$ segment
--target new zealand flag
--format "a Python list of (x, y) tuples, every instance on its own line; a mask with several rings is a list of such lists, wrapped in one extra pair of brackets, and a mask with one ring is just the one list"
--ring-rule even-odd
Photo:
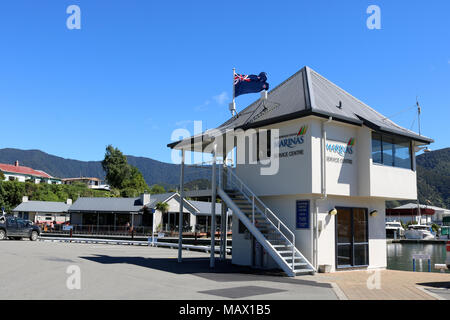
[(269, 90), (269, 83), (267, 83), (267, 74), (264, 72), (262, 72), (258, 75), (249, 75), (235, 74), (234, 79), (234, 96), (236, 97), (243, 94), (259, 92), (263, 90)]

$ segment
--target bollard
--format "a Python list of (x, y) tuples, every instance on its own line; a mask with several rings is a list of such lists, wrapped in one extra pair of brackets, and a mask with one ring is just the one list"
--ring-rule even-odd
[(413, 272), (417, 271), (416, 270), (416, 265), (415, 258), (413, 258)]
[(428, 259), (428, 272), (431, 272), (431, 259)]

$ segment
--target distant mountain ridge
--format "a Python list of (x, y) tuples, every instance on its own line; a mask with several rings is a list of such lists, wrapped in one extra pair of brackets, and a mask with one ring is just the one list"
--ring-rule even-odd
[[(0, 163), (14, 164), (17, 159), (21, 165), (44, 171), (53, 176), (61, 178), (86, 176), (104, 179), (105, 175), (100, 161), (82, 161), (64, 158), (48, 154), (39, 150), (23, 150), (10, 148), (0, 149)], [(450, 147), (422, 154), (416, 157), (417, 167), (417, 180), (419, 201), (424, 204), (431, 204), (436, 206), (450, 208)], [(139, 169), (150, 186), (154, 184), (161, 184), (167, 189), (179, 186), (180, 165), (161, 162), (150, 158), (127, 156), (128, 162)], [(185, 183), (193, 182), (192, 189), (199, 185), (205, 185), (210, 178), (210, 170), (202, 170), (185, 167)], [(392, 201), (393, 206), (406, 201)]]
[[(55, 177), (61, 178), (78, 177), (82, 176), (89, 177), (97, 177), (101, 179), (105, 179), (105, 173), (101, 165), (101, 161), (83, 161), (71, 159), (67, 159), (49, 154), (39, 150), (25, 150), (10, 148), (0, 149), (0, 163), (13, 164), (17, 159), (20, 165), (30, 167), (34, 169), (42, 170)], [(128, 163), (138, 168), (142, 173), (148, 185), (160, 184), (167, 188), (173, 187), (179, 185), (180, 169), (179, 165), (161, 162), (150, 158), (142, 157), (138, 157), (127, 155)], [(209, 174), (208, 170), (199, 170), (186, 167), (185, 174), (185, 181), (188, 182), (199, 179), (209, 178)]]
[(424, 153), (416, 157), (417, 169), (417, 173), (418, 195), (420, 203), (425, 204), (431, 204), (440, 207), (450, 208), (450, 148), (446, 148)]

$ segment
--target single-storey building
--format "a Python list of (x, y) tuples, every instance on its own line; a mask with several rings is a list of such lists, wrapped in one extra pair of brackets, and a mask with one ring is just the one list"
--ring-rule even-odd
[[(180, 195), (176, 192), (160, 194), (143, 194), (135, 198), (129, 198), (81, 197), (75, 201), (68, 211), (70, 215), (70, 221), (72, 225), (89, 226), (94, 230), (108, 227), (110, 231), (122, 229), (126, 226), (141, 227), (152, 227), (155, 223), (155, 230), (164, 231), (173, 231), (177, 230), (179, 218), (180, 200)], [(206, 209), (207, 205), (200, 201), (196, 201), (194, 206), (189, 200), (184, 199), (183, 213), (184, 231), (193, 231), (198, 221), (203, 222), (202, 218), (210, 214), (210, 210)], [(167, 212), (163, 213), (156, 208), (158, 203), (168, 203)]]
[[(188, 202), (195, 207), (196, 211), (194, 213), (196, 220), (197, 231), (202, 232), (209, 232), (210, 230), (212, 217), (211, 206), (211, 202), (190, 200)], [(216, 203), (215, 208), (215, 213), (218, 224), (221, 224), (222, 203)], [(228, 209), (227, 214), (227, 230), (231, 231), (232, 219), (232, 211)]]
[(15, 161), (15, 165), (5, 164), (0, 164), (0, 171), (4, 174), (5, 178), (4, 181), (18, 181), (20, 182), (31, 181), (35, 183), (42, 183), (40, 182), (51, 184), (61, 184), (61, 179), (52, 176), (45, 172), (41, 170), (36, 170), (29, 167), (19, 165), (19, 161)]
[[(342, 89), (310, 68), (304, 67), (269, 92), (262, 92), (261, 98), (239, 112), (218, 127), (194, 136), (170, 143), (168, 147), (181, 151), (181, 168), (183, 168), (187, 150), (212, 154), (212, 202), (218, 196), (233, 212), (233, 248), (232, 263), (263, 268), (280, 268), (290, 276), (317, 271), (321, 266), (332, 271), (354, 269), (382, 269), (387, 267), (385, 223), (385, 200), (417, 200), (417, 182), (415, 154), (434, 140), (397, 125), (389, 119)], [(210, 264), (214, 265), (214, 255)]]
[(42, 201), (30, 201), (27, 196), (24, 196), (21, 203), (11, 211), (17, 217), (32, 221), (32, 222), (40, 224), (50, 224), (56, 221), (56, 224), (60, 224), (64, 223), (69, 220), (68, 213), (68, 209), (72, 204), (72, 200), (68, 198), (66, 202)]
[(416, 222), (422, 224), (426, 224), (435, 223), (442, 226), (444, 216), (450, 216), (450, 210), (434, 206), (419, 204), (420, 210), (419, 212), (418, 207), (418, 203), (409, 203), (393, 208), (386, 209), (386, 221), (401, 221), (404, 223), (412, 222)]

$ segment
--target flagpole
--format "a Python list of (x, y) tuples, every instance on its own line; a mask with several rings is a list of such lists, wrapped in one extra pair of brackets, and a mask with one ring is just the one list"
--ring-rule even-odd
[(234, 82), (232, 82), (233, 88), (233, 97), (232, 102), (230, 106), (230, 111), (231, 109), (232, 116), (234, 116), (236, 111), (235, 104), (235, 83), (234, 85), (235, 77), (235, 73), (236, 75), (235, 70), (237, 69), (233, 68), (233, 77), (232, 81)]

